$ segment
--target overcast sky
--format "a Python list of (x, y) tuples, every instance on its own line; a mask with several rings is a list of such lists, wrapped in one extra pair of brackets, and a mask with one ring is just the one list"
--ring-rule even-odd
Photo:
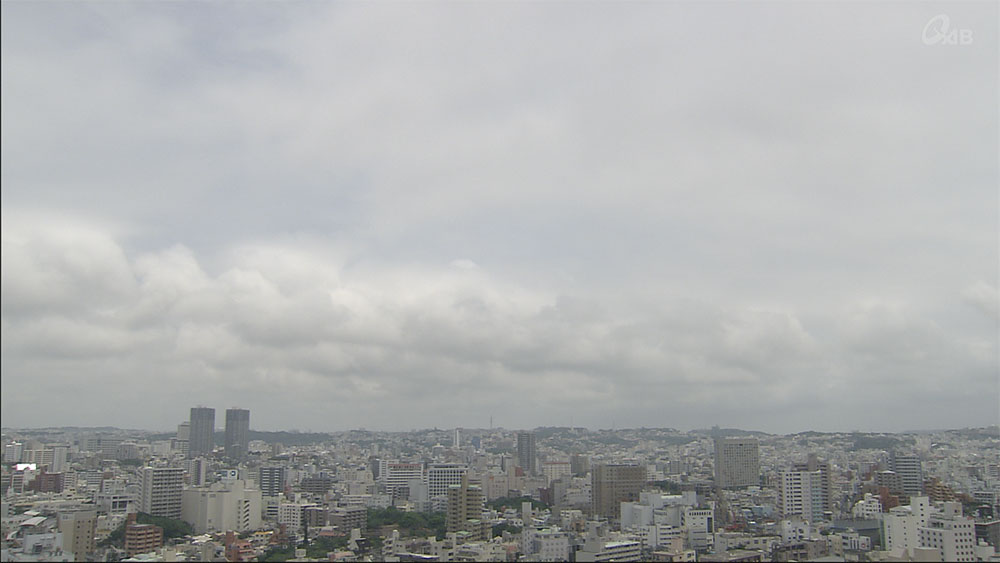
[(541, 425), (706, 427), (714, 424), (775, 432), (949, 428), (998, 423), (998, 16), (996, 3), (668, 3), (664, 2), (276, 3), (2, 3), (2, 425), (10, 426), (99, 425), (166, 430), (187, 418), (190, 406), (232, 407), (250, 408), (252, 428), (314, 430), (485, 427), (530, 428)]

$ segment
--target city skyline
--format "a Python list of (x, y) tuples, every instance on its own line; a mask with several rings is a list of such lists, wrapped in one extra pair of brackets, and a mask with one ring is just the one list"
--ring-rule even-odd
[[(972, 430), (994, 430), (1000, 433), (1000, 423), (991, 425), (957, 427), (953, 428), (913, 428), (896, 431), (864, 430), (855, 428), (822, 431), (809, 429), (783, 433), (779, 432), (769, 432), (751, 428), (729, 427), (699, 427), (645, 426), (610, 428), (575, 426), (540, 426), (529, 428), (522, 428), (501, 426), (487, 427), (463, 426), (461, 430), (476, 434), (500, 431), (518, 433), (551, 429), (564, 430), (580, 430), (596, 433), (631, 432), (647, 430), (673, 431), (682, 434), (699, 434), (719, 432), (728, 437), (765, 435), (766, 436), (793, 436), (813, 433), (818, 434), (903, 435)], [(426, 432), (452, 432), (456, 427), (433, 426), (408, 428), (388, 429), (358, 427), (323, 430), (308, 428), (250, 428), (248, 432), (256, 432), (266, 434), (300, 434), (333, 435), (356, 432), (365, 432), (391, 434), (402, 434)], [(154, 434), (177, 434), (176, 428), (153, 428), (121, 427), (108, 425), (96, 426), (3, 426), (3, 430), (18, 431), (43, 431), (50, 430), (95, 431), (111, 430), (125, 432), (136, 432)], [(225, 426), (219, 426), (214, 429), (214, 436), (221, 440), (216, 444), (224, 448)]]
[[(241, 405), (261, 428), (315, 430), (486, 427), (489, 416), (506, 428), (741, 427), (779, 434), (807, 431), (898, 431), (989, 426), (1000, 420), (997, 4), (655, 3), (294, 4), (70, 4), (3, 2), (2, 9), (2, 385), (0, 423), (6, 427), (70, 425), (173, 429), (192, 405)], [(943, 20), (963, 34), (954, 45), (927, 33)]]
[[(901, 559), (990, 562), (1000, 551), (1000, 468), (996, 428), (891, 436), (810, 433), (802, 435), (723, 438), (734, 433), (722, 428), (685, 436), (658, 429), (592, 433), (577, 429), (467, 430), (464, 446), (443, 446), (455, 438), (453, 428), (413, 433), (345, 432), (315, 436), (260, 435), (248, 442), (246, 456), (237, 461), (218, 443), (202, 457), (189, 458), (189, 422), (177, 426), (177, 438), (160, 434), (71, 428), (62, 432), (3, 430), (1, 481), (6, 525), (2, 548), (4, 561), (71, 561), (120, 559), (121, 550), (139, 559), (179, 559), (244, 561), (355, 559), (362, 561), (452, 560), (511, 561), (647, 561), (665, 559), (692, 561), (883, 561)], [(203, 420), (212, 409), (195, 408), (193, 420)], [(524, 467), (538, 465), (543, 469), (533, 476)], [(523, 461), (533, 453), (541, 464)]]

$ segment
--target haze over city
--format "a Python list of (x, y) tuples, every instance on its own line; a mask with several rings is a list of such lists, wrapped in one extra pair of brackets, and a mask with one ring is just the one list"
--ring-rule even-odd
[[(453, 428), (565, 426), (707, 428), (715, 425), (772, 432), (937, 429), (989, 426), (1000, 420), (997, 3), (291, 3), (2, 3), (2, 426), (9, 427), (108, 426), (173, 430), (195, 404), (251, 409), (254, 430), (311, 430)], [(967, 44), (928, 41), (928, 24), (944, 9), (955, 30), (971, 29)]]

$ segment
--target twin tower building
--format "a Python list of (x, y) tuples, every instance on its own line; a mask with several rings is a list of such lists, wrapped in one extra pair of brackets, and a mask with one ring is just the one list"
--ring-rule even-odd
[[(195, 407), (190, 409), (190, 417), (188, 425), (188, 456), (192, 458), (211, 455), (214, 449), (215, 417), (215, 409), (206, 407)], [(250, 411), (246, 409), (231, 408), (226, 410), (225, 437), (224, 444), (226, 457), (235, 460), (243, 459), (247, 455), (249, 443), (249, 429)]]

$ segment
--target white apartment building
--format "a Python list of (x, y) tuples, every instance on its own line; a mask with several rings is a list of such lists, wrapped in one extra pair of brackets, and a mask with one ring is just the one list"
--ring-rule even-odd
[(380, 471), (379, 479), (383, 485), (387, 494), (397, 497), (397, 490), (407, 486), (411, 479), (424, 479), (423, 463), (385, 462), (384, 469)]
[(24, 445), (20, 442), (12, 442), (4, 446), (3, 458), (2, 459), (3, 463), (18, 463), (22, 461), (22, 454), (24, 450)]
[(823, 520), (824, 502), (824, 475), (819, 471), (781, 471), (779, 479), (779, 506), (782, 516), (787, 517), (798, 515), (812, 522), (819, 522)]
[(307, 508), (320, 506), (319, 504), (313, 503), (280, 503), (278, 513), (278, 524), (285, 524), (288, 530), (293, 532), (297, 532), (301, 530), (304, 511)]
[(910, 505), (892, 508), (888, 513), (882, 515), (883, 549), (888, 552), (898, 548), (907, 549), (919, 547), (918, 536), (918, 528), (927, 525), (930, 511), (930, 505), (927, 497), (912, 497)]
[(182, 497), (182, 519), (193, 526), (196, 533), (200, 534), (212, 531), (230, 531), (243, 532), (257, 529), (261, 526), (262, 496), (260, 489), (250, 486), (246, 480), (219, 481), (207, 487), (190, 488), (184, 491)]
[(51, 464), (50, 465), (48, 471), (53, 473), (66, 471), (68, 467), (67, 459), (68, 449), (67, 445), (56, 444), (49, 447), (52, 452)]
[(931, 507), (927, 497), (911, 497), (911, 505), (893, 508), (888, 514), (882, 514), (882, 527), (885, 551), (903, 551), (911, 553), (936, 551), (941, 561), (976, 562), (976, 542), (974, 520), (962, 516), (961, 504), (956, 502), (946, 502), (937, 507)]
[(430, 465), (427, 470), (427, 476), (428, 496), (430, 499), (441, 496), (447, 497), (449, 487), (452, 485), (461, 485), (462, 481), (462, 477), (468, 473), (468, 468), (465, 464), (449, 463), (436, 463)]
[[(411, 479), (408, 484), (409, 492), (408, 500), (413, 506), (415, 511), (427, 512), (432, 510), (432, 503), (429, 494), (429, 487), (427, 481), (420, 479)], [(445, 499), (445, 505), (447, 497), (445, 493), (444, 497), (438, 496)]]
[(642, 561), (642, 555), (641, 544), (636, 541), (601, 541), (595, 542), (588, 541), (576, 554), (576, 562), (635, 562)]
[(283, 466), (264, 466), (259, 468), (258, 473), (258, 486), (261, 490), (263, 496), (270, 497), (277, 497), (283, 492), (287, 482), (287, 468)]
[(714, 505), (709, 508), (699, 508), (688, 506), (683, 511), (682, 527), (687, 530), (689, 546), (693, 549), (698, 550), (707, 550), (712, 548), (714, 544)]
[(680, 495), (671, 495), (653, 492), (641, 492), (639, 496), (639, 502), (621, 502), (621, 529), (654, 524), (664, 524), (680, 528), (684, 519), (684, 511), (688, 508), (697, 507), (697, 494), (693, 491), (687, 491)]
[(139, 497), (139, 511), (155, 516), (160, 516), (177, 519), (181, 517), (181, 507), (184, 469), (168, 467), (148, 467), (141, 468), (141, 491)]
[(917, 533), (919, 547), (937, 549), (943, 561), (968, 562), (976, 561), (975, 551), (976, 541), (974, 520), (961, 516), (961, 505), (956, 502), (945, 502), (942, 511), (931, 515), (928, 519), (927, 525), (918, 528)]
[(812, 528), (809, 522), (797, 515), (790, 518), (781, 520), (779, 526), (779, 530), (782, 544), (787, 544), (810, 540)]
[(680, 528), (665, 524), (653, 524), (635, 528), (633, 537), (637, 539), (641, 542), (643, 547), (647, 549), (656, 549), (673, 544), (674, 540), (679, 539), (683, 542), (684, 531)]
[(852, 509), (852, 517), (860, 519), (873, 519), (878, 517), (882, 512), (882, 505), (879, 497), (870, 493), (865, 493), (864, 498), (858, 501)]
[(135, 511), (135, 504), (134, 499), (131, 495), (119, 492), (100, 492), (94, 494), (94, 501), (100, 514), (124, 514)]
[(521, 545), (521, 551), (526, 557), (526, 561), (552, 562), (567, 561), (569, 557), (569, 535), (558, 528), (543, 528), (527, 527), (522, 530)]

